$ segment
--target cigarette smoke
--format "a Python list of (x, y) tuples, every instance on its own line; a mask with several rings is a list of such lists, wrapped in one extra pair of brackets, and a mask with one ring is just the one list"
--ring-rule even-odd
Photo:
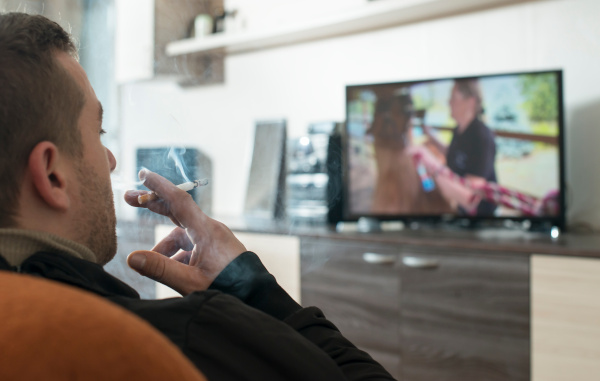
[(178, 171), (185, 181), (186, 183), (191, 181), (186, 174), (186, 168), (184, 162), (183, 164), (182, 155), (186, 152), (186, 148), (179, 148), (171, 147), (168, 153), (167, 157), (173, 161)]
[(143, 185), (143, 181), (128, 181), (123, 178), (124, 177), (119, 174), (119, 175), (113, 173), (112, 175), (111, 173), (111, 181), (113, 190), (130, 190), (135, 189), (142, 185)]

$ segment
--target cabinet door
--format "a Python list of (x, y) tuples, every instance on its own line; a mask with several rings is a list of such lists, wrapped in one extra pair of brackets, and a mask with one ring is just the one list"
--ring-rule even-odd
[(394, 377), (398, 378), (400, 362), (399, 353), (399, 281), (397, 265), (398, 251), (396, 246), (371, 243), (362, 243), (330, 239), (301, 238), (301, 281), (302, 303), (306, 306), (314, 305), (322, 309), (326, 316), (339, 328), (341, 332), (359, 348), (366, 351), (386, 368)]
[(253, 251), (258, 255), (264, 265), (275, 278), (280, 286), (297, 302), (301, 304), (300, 289), (300, 257), (299, 253), (300, 247), (299, 238), (295, 236), (240, 232), (233, 231), (237, 238), (243, 243), (247, 250)]
[(455, 252), (449, 250), (414, 248), (403, 248), (401, 274), (402, 280), (401, 305), (402, 376), (404, 380), (417, 381), (467, 380), (471, 381), (484, 380), (530, 380), (529, 257), (506, 254)]
[(531, 262), (532, 304), (532, 380), (537, 381), (565, 381), (569, 380), (588, 381), (600, 379), (600, 299), (597, 294), (600, 287), (600, 260), (596, 258), (581, 258), (534, 255)]

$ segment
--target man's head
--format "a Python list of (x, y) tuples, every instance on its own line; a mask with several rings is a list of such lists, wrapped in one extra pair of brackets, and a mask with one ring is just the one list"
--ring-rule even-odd
[(116, 252), (115, 217), (110, 180), (110, 173), (116, 165), (114, 157), (100, 142), (102, 109), (85, 73), (76, 60), (76, 49), (69, 35), (60, 26), (44, 17), (16, 13), (0, 14), (0, 179), (0, 227), (14, 227), (47, 231), (84, 244), (94, 251), (101, 263), (107, 263)]

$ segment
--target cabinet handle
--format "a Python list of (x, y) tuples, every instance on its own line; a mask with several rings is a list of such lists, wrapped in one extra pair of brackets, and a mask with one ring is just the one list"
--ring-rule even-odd
[(394, 264), (396, 261), (396, 255), (381, 254), (377, 253), (367, 252), (363, 254), (363, 260), (368, 263), (370, 264), (387, 265)]
[(405, 266), (413, 268), (422, 269), (433, 269), (438, 267), (439, 263), (437, 260), (408, 256), (402, 258), (402, 262)]

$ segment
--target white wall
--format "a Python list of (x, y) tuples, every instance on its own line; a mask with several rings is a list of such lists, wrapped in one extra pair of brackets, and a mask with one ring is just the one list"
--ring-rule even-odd
[[(254, 0), (250, 1), (246, 0), (224, 0), (224, 5), (227, 10), (237, 10), (238, 12), (234, 19), (234, 24), (237, 23), (245, 29), (258, 30), (290, 24), (297, 24), (302, 23), (307, 19), (333, 14), (336, 12), (355, 9), (363, 6), (368, 0)], [(410, 2), (414, 0), (403, 0), (406, 2)]]
[(600, 20), (600, 0), (545, 0), (519, 4), (421, 22), (372, 32), (226, 57), (226, 82), (221, 85), (184, 89), (164, 79), (125, 85), (121, 89), (122, 122), (121, 163), (124, 176), (134, 177), (135, 149), (139, 147), (173, 145), (194, 145), (213, 158), (213, 212), (217, 215), (236, 215), (242, 212), (251, 155), (255, 120), (283, 117), (288, 120), (289, 136), (301, 136), (310, 122), (344, 119), (344, 85), (491, 73), (563, 68), (567, 137), (566, 149), (569, 210), (569, 222), (573, 227), (587, 225), (600, 229), (600, 171), (596, 169), (600, 156), (597, 146), (600, 141)]

